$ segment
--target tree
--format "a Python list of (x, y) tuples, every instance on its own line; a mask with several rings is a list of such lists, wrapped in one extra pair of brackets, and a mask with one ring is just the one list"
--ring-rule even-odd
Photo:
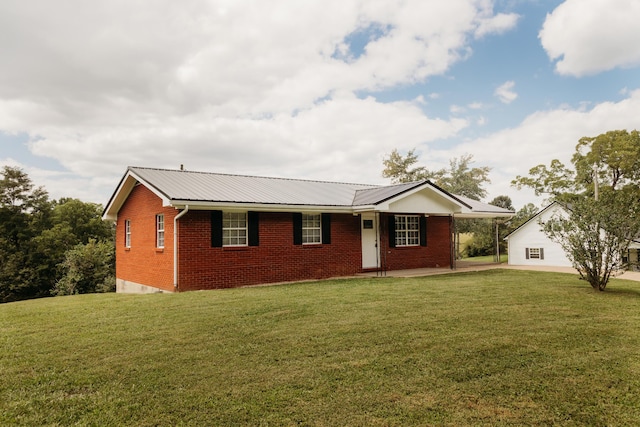
[(115, 281), (114, 254), (113, 245), (105, 241), (99, 242), (91, 238), (85, 245), (81, 243), (65, 253), (65, 258), (61, 265), (64, 270), (64, 274), (56, 284), (52, 292), (55, 295), (68, 295), (101, 292), (109, 292), (115, 290)]
[(530, 219), (538, 213), (539, 209), (532, 203), (528, 203), (515, 213), (515, 214), (508, 222), (509, 229), (509, 233), (510, 233), (519, 227)]
[(529, 171), (529, 177), (516, 177), (512, 184), (519, 188), (526, 186), (534, 189), (536, 194), (548, 194), (566, 207), (567, 214), (555, 216), (543, 226), (544, 231), (553, 240), (561, 245), (582, 279), (588, 281), (593, 288), (601, 291), (605, 290), (610, 277), (627, 268), (621, 257), (627, 250), (632, 239), (640, 234), (640, 190), (638, 186), (640, 179), (640, 135), (637, 131), (615, 130), (593, 137), (584, 137), (580, 139), (572, 158), (573, 170), (554, 159), (549, 168), (543, 165), (536, 166)]
[(46, 192), (42, 187), (35, 188), (28, 175), (18, 168), (6, 166), (2, 169), (2, 179), (0, 179), (0, 260), (0, 302), (5, 302), (48, 295), (50, 287), (46, 279), (52, 275), (52, 268), (55, 269), (55, 263), (51, 263), (36, 238), (51, 225), (51, 205)]
[(584, 280), (588, 281), (594, 289), (604, 292), (610, 277), (626, 269), (626, 265), (623, 261), (623, 254), (628, 250), (631, 236), (635, 236), (640, 230), (640, 210), (637, 205), (638, 192), (625, 190), (613, 191), (607, 188), (598, 199), (587, 197), (576, 197), (568, 207), (568, 215), (556, 215), (544, 225), (544, 231), (553, 240), (560, 244)]
[(52, 221), (55, 226), (74, 236), (75, 242), (72, 246), (78, 243), (87, 244), (91, 238), (100, 241), (113, 239), (113, 226), (102, 220), (102, 206), (98, 204), (83, 202), (77, 199), (64, 198), (56, 202), (52, 213)]
[(413, 182), (432, 178), (432, 174), (424, 167), (418, 167), (412, 168), (410, 167), (417, 163), (418, 159), (414, 148), (408, 152), (404, 158), (395, 148), (383, 161), (384, 168), (381, 176), (391, 179), (393, 183), (400, 183)]
[(496, 197), (488, 204), (510, 210), (515, 212), (515, 208), (513, 207), (513, 203), (510, 197), (505, 195), (501, 195)]
[(470, 168), (470, 164), (473, 163), (473, 156), (469, 154), (465, 154), (458, 158), (451, 159), (449, 169), (440, 171), (441, 175), (436, 184), (451, 193), (464, 196), (476, 200), (480, 200), (486, 196), (487, 192), (483, 187), (484, 184), (490, 182), (488, 175), (491, 169), (488, 167), (480, 167)]
[(101, 220), (102, 206), (66, 198), (59, 201), (49, 201), (47, 192), (41, 187), (35, 188), (27, 174), (18, 168), (6, 166), (2, 170), (0, 187), (0, 302), (6, 302), (48, 296), (66, 271), (64, 266), (65, 254), (79, 244), (88, 244), (91, 239), (110, 246), (114, 252), (113, 227)]
[(444, 168), (436, 171), (431, 171), (423, 167), (411, 167), (419, 161), (414, 149), (410, 150), (404, 158), (395, 148), (389, 155), (383, 159), (384, 168), (382, 173), (383, 177), (391, 178), (393, 183), (400, 183), (424, 180), (429, 180), (447, 192), (479, 200), (487, 195), (483, 185), (490, 182), (488, 175), (491, 169), (487, 167), (470, 168), (474, 156), (467, 154), (451, 159), (449, 163), (449, 169)]

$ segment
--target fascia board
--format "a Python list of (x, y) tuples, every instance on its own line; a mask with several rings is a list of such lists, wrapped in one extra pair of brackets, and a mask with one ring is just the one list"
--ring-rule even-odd
[(378, 205), (370, 205), (354, 206), (352, 210), (353, 213), (368, 212), (383, 212), (389, 210), (389, 206), (385, 203), (382, 203)]
[(241, 203), (235, 202), (190, 201), (188, 200), (172, 200), (170, 206), (181, 209), (188, 205), (190, 210), (205, 210), (222, 209), (244, 211), (275, 212), (314, 212), (337, 213), (353, 213), (354, 209), (349, 206), (335, 206), (313, 205), (296, 205), (274, 204)]
[(118, 213), (120, 209), (137, 183), (139, 182), (151, 191), (161, 199), (164, 206), (171, 206), (170, 201), (167, 197), (156, 188), (141, 178), (131, 170), (128, 170), (122, 178), (118, 187), (109, 201), (103, 212), (102, 219), (109, 221), (117, 221)]
[(109, 221), (116, 221), (117, 219), (118, 213), (123, 203), (128, 197), (135, 185), (135, 179), (131, 178), (129, 173), (126, 173), (121, 180), (116, 190), (112, 195), (103, 212), (102, 219)]
[(132, 171), (129, 171), (130, 175), (136, 179), (139, 183), (143, 185), (149, 190), (162, 200), (163, 207), (173, 206), (170, 200), (167, 195), (163, 193), (156, 187), (152, 184), (146, 181)]

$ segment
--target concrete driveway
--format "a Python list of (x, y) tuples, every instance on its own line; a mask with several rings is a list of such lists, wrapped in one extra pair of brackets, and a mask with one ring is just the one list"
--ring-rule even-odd
[[(578, 271), (571, 267), (535, 266), (524, 266), (494, 263), (478, 263), (463, 261), (457, 261), (455, 269), (447, 268), (427, 268), (403, 270), (398, 270), (382, 272), (372, 272), (359, 274), (359, 276), (376, 277), (415, 277), (465, 272), (482, 271), (492, 269), (507, 269), (537, 271), (543, 271), (565, 273), (578, 275)], [(640, 281), (640, 272), (627, 271), (621, 275), (615, 277), (629, 280)]]

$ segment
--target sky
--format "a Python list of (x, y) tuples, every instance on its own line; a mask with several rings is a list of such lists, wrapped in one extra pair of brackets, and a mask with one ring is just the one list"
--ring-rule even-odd
[(225, 173), (373, 184), (390, 184), (382, 175), (383, 160), (394, 148), (404, 154), (414, 148), (420, 165), (432, 170), (448, 167), (450, 159), (473, 155), (473, 166), (490, 166), (487, 202), (499, 195), (509, 195), (518, 210), (527, 203), (542, 204), (529, 190), (517, 190), (509, 184), (518, 175), (527, 175), (531, 167), (558, 159), (568, 164), (579, 139), (617, 129), (640, 130), (640, 0), (304, 0), (181, 0), (116, 0), (87, 2), (83, 0), (3, 0), (0, 4), (0, 166), (21, 167), (37, 186), (44, 186), (51, 198), (72, 197), (105, 205), (129, 166), (151, 167)]

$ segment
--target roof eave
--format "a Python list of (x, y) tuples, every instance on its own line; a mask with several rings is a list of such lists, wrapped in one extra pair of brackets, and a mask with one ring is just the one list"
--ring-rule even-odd
[(141, 183), (160, 198), (162, 201), (163, 206), (171, 206), (170, 201), (166, 195), (160, 191), (153, 185), (149, 183), (136, 174), (131, 168), (128, 168), (121, 180), (118, 186), (112, 195), (103, 212), (102, 219), (108, 221), (116, 221), (118, 216), (118, 212), (137, 183)]
[(171, 200), (169, 205), (177, 209), (182, 209), (188, 205), (190, 210), (202, 210), (223, 209), (234, 210), (268, 212), (301, 212), (354, 213), (353, 206), (314, 205), (283, 204), (271, 203), (236, 202), (224, 201), (181, 200)]

